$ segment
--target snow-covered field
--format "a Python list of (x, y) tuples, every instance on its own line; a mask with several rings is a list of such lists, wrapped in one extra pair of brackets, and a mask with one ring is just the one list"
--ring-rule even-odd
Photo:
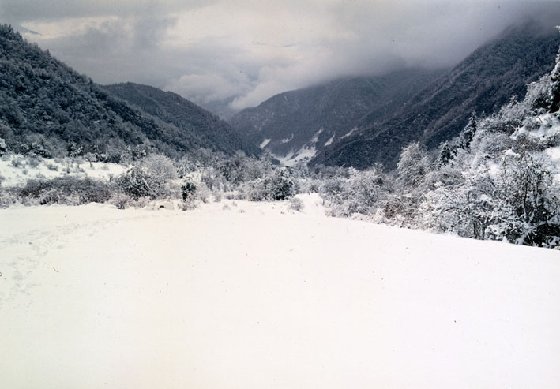
[(127, 166), (113, 163), (88, 162), (77, 158), (54, 159), (50, 159), (35, 157), (34, 158), (15, 154), (5, 155), (0, 158), (0, 184), (4, 187), (23, 186), (29, 179), (50, 179), (63, 176), (72, 176), (82, 178), (88, 177), (93, 179), (104, 180), (108, 180), (112, 177), (118, 176), (126, 171)]
[(164, 388), (250, 389), (299, 388), (560, 388), (560, 252), (493, 242), (482, 242), (376, 225), (358, 221), (325, 217), (316, 196), (306, 196), (304, 212), (289, 211), (287, 202), (273, 204), (224, 201), (205, 205), (193, 211), (120, 210), (103, 205), (14, 208), (0, 210), (0, 387), (33, 389)]

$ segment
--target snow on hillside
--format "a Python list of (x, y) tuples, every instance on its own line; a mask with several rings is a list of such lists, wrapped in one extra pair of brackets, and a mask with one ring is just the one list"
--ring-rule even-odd
[[(316, 146), (319, 140), (319, 136), (323, 133), (324, 129), (321, 128), (315, 132), (309, 142), (305, 144), (297, 150), (292, 150), (284, 155), (272, 154), (282, 165), (287, 167), (291, 167), (295, 166), (299, 164), (306, 164), (317, 155), (317, 150)], [(281, 141), (281, 143), (286, 143), (293, 138), (293, 133), (291, 137)], [(269, 138), (261, 143), (261, 149), (263, 144), (268, 145)]]
[(560, 388), (560, 282), (560, 255), (558, 251), (515, 246), (499, 242), (477, 241), (383, 226), (353, 220), (326, 218), (318, 196), (303, 196), (304, 212), (290, 211), (288, 203), (257, 203), (226, 201), (208, 204), (189, 212), (128, 209), (121, 211), (106, 205), (31, 207), (16, 207), (0, 210), (0, 313), (1, 387), (10, 388), (221, 388)]
[(315, 146), (308, 146), (306, 145), (301, 148), (295, 152), (291, 150), (287, 155), (283, 156), (273, 154), (275, 158), (279, 160), (282, 165), (289, 167), (295, 166), (300, 163), (306, 163), (310, 161), (317, 153)]
[(266, 139), (262, 141), (259, 146), (260, 149), (263, 149), (270, 143), (271, 139)]

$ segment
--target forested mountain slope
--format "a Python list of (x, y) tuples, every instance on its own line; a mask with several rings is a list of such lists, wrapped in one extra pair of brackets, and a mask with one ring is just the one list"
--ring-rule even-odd
[(467, 123), (470, 115), (474, 112), (478, 115), (493, 113), (514, 96), (523, 97), (528, 83), (534, 81), (552, 69), (560, 38), (553, 28), (544, 31), (541, 26), (531, 23), (509, 29), (498, 38), (481, 47), (450, 71), (416, 95), (405, 105), (394, 112), (391, 118), (382, 122), (378, 122), (376, 115), (367, 115), (361, 125), (361, 130), (333, 145), (317, 156), (313, 162), (334, 165), (354, 166), (361, 168), (377, 163), (382, 163), (388, 168), (395, 167), (401, 149), (411, 142), (418, 141), (430, 148), (436, 147), (443, 141), (457, 136)]
[(124, 83), (103, 86), (109, 93), (122, 99), (130, 104), (163, 121), (179, 128), (187, 134), (199, 137), (209, 144), (219, 145), (226, 150), (250, 149), (247, 142), (243, 142), (240, 136), (232, 129), (230, 125), (217, 116), (175, 93), (171, 92), (166, 92), (150, 86), (128, 82)]
[(399, 108), (416, 93), (435, 79), (442, 72), (416, 69), (409, 69), (377, 77), (360, 77), (334, 80), (323, 84), (284, 93), (274, 96), (262, 103), (258, 107), (245, 109), (233, 117), (229, 122), (241, 133), (247, 134), (253, 141), (280, 157), (291, 156), (297, 159), (297, 153), (306, 150), (311, 155), (338, 140), (342, 139), (358, 126), (364, 116), (369, 113), (372, 119), (381, 120)]
[(221, 138), (216, 134), (227, 127), (210, 115), (197, 113), (197, 118), (188, 129), (170, 122), (165, 122), (113, 96), (104, 89), (39, 48), (25, 40), (9, 26), (0, 26), (0, 136), (5, 142), (7, 149), (19, 153), (33, 153), (44, 156), (56, 156), (90, 154), (99, 160), (116, 161), (152, 150), (175, 156), (189, 150), (204, 147), (231, 153), (242, 145), (234, 136)]

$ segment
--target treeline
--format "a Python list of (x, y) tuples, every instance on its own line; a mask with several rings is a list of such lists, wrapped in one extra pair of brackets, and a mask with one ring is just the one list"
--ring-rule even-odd
[[(232, 156), (206, 149), (198, 149), (174, 161), (163, 154), (150, 154), (131, 163), (124, 173), (113, 176), (108, 180), (95, 179), (89, 176), (87, 170), (93, 166), (92, 162), (79, 157), (74, 158), (64, 164), (71, 167), (60, 169), (53, 163), (49, 163), (47, 167), (57, 170), (57, 175), (53, 178), (42, 177), (29, 179), (21, 185), (10, 187), (2, 186), (2, 179), (0, 175), (0, 206), (9, 206), (14, 204), (37, 205), (57, 204), (78, 205), (93, 202), (115, 204), (118, 208), (141, 207), (167, 200), (178, 203), (183, 209), (195, 207), (198, 202), (220, 201), (222, 198), (258, 201), (267, 200), (273, 201), (290, 199), (301, 189), (305, 189), (306, 169), (287, 169), (276, 165), (270, 155), (258, 158), (250, 157), (240, 151)], [(13, 168), (27, 171), (36, 168), (43, 159), (39, 156), (28, 156), (11, 159)], [(1, 158), (10, 158), (11, 154), (7, 153)]]

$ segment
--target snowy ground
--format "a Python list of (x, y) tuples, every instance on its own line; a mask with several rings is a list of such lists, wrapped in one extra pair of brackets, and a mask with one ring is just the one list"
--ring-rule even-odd
[(51, 159), (10, 154), (0, 157), (0, 184), (4, 187), (23, 186), (29, 179), (50, 179), (63, 176), (71, 176), (83, 178), (87, 177), (102, 180), (108, 180), (112, 177), (118, 176), (126, 171), (127, 166), (113, 163), (103, 163), (95, 162), (91, 163), (77, 158)]
[(227, 202), (209, 204), (192, 211), (117, 210), (109, 206), (11, 208), (0, 211), (0, 387), (33, 389), (164, 388), (252, 389), (297, 388), (560, 388), (560, 252), (556, 251), (469, 240), (381, 226), (353, 220), (325, 218), (315, 196), (307, 196), (304, 213), (290, 212), (287, 204)]

